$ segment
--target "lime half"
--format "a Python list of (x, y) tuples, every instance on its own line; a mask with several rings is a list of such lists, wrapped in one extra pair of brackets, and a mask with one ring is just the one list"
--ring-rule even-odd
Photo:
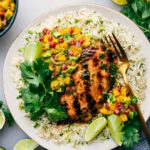
[(31, 62), (40, 57), (40, 56), (42, 52), (42, 43), (38, 42), (29, 42), (25, 48), (24, 52), (24, 56), (27, 61)]
[(128, 1), (126, 0), (112, 0), (113, 2), (119, 5), (124, 5), (128, 4)]
[(38, 144), (34, 141), (31, 139), (24, 139), (22, 140), (21, 140), (17, 143), (16, 144), (14, 148), (14, 150), (33, 150), (38, 147)]
[(99, 118), (94, 120), (89, 126), (86, 131), (85, 136), (85, 141), (88, 142), (94, 139), (104, 128), (107, 124), (107, 120), (103, 117), (101, 117)]
[(108, 117), (108, 124), (109, 130), (111, 135), (118, 145), (122, 145), (121, 139), (123, 132), (122, 133), (123, 123), (119, 116), (115, 115), (112, 115)]
[(0, 150), (4, 150), (6, 149), (0, 146)]
[(2, 129), (5, 123), (5, 116), (2, 110), (0, 108), (0, 131)]

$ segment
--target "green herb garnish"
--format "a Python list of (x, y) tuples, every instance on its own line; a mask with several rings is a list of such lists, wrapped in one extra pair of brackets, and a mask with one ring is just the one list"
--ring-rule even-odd
[(20, 95), (24, 103), (24, 108), (27, 113), (29, 113), (29, 118), (30, 116), (31, 120), (38, 120), (42, 115), (46, 115), (51, 122), (56, 122), (65, 120), (68, 116), (65, 110), (59, 103), (60, 94), (54, 91), (50, 88), (51, 81), (51, 77), (52, 73), (48, 68), (48, 63), (44, 62), (45, 61), (41, 58), (38, 59), (32, 63), (29, 63), (26, 61), (20, 64), (20, 68), (22, 77), (26, 85), (26, 88), (21, 88), (20, 91)]
[(114, 63), (110, 63), (110, 75), (114, 77), (117, 75), (118, 68), (117, 67)]
[(136, 118), (129, 120), (125, 125), (123, 129), (124, 135), (123, 133), (122, 139), (123, 145), (125, 148), (129, 148), (133, 147), (133, 145), (139, 142), (140, 138), (139, 130), (140, 128), (140, 124), (137, 118)]
[(88, 24), (94, 21), (91, 19), (87, 19), (89, 20), (86, 20), (85, 24)]
[(104, 59), (105, 57), (105, 55), (104, 54), (100, 54), (100, 59)]
[(102, 64), (101, 66), (101, 70), (102, 69), (106, 71), (108, 71), (108, 68), (106, 64)]
[(121, 10), (121, 12), (132, 20), (142, 29), (146, 36), (150, 39), (150, 2), (149, 2), (145, 0), (128, 0), (129, 4)]

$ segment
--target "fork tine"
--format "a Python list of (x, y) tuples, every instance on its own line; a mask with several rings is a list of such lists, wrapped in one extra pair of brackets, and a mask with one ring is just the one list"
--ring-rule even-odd
[(123, 48), (117, 39), (114, 33), (112, 33), (113, 36), (115, 40), (120, 51), (123, 57), (127, 58), (127, 56)]
[(100, 39), (100, 41), (103, 45), (104, 44), (104, 40), (102, 39)]
[(118, 50), (118, 49), (112, 39), (110, 35), (108, 35), (111, 42), (113, 46), (115, 51), (116, 51), (117, 55), (119, 58), (119, 59), (123, 59), (122, 58), (119, 51)]
[(107, 43), (109, 46), (110, 48), (111, 46), (106, 36), (105, 35), (105, 39)]

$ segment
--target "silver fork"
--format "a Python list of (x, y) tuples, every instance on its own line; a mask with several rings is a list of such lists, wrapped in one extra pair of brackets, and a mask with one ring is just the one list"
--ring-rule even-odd
[[(112, 34), (112, 36), (108, 35), (108, 37), (105, 37), (105, 39), (108, 45), (111, 47), (111, 43), (112, 44), (115, 51), (119, 59), (122, 63), (119, 67), (119, 70), (122, 75), (126, 86), (128, 90), (131, 97), (135, 96), (131, 87), (127, 78), (126, 73), (129, 67), (129, 61), (125, 52), (125, 51), (121, 45), (119, 41), (116, 37), (115, 34)], [(144, 117), (142, 113), (138, 104), (137, 102), (136, 104), (136, 109), (138, 113), (138, 117), (140, 121), (142, 129), (149, 144), (150, 147), (150, 132), (146, 123), (144, 119)]]

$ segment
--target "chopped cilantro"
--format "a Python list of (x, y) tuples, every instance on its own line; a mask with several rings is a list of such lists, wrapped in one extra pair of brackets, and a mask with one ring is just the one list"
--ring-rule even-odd
[(73, 86), (74, 84), (74, 80), (72, 78), (70, 81), (70, 84), (68, 85)]
[(80, 20), (79, 19), (75, 19), (75, 23), (78, 23)]
[(89, 71), (85, 71), (82, 75), (82, 77), (84, 80), (89, 79), (90, 73)]
[(58, 21), (59, 24), (61, 21), (61, 19), (56, 20)]
[(102, 64), (101, 66), (101, 70), (102, 69), (106, 71), (108, 71), (108, 68), (106, 64)]
[(105, 55), (104, 54), (100, 54), (100, 59), (104, 59), (105, 57)]
[(91, 18), (89, 19), (87, 19), (85, 23), (85, 24), (89, 24), (89, 23), (93, 22)]
[(114, 63), (110, 63), (110, 75), (115, 77), (117, 74), (118, 69), (116, 65)]

